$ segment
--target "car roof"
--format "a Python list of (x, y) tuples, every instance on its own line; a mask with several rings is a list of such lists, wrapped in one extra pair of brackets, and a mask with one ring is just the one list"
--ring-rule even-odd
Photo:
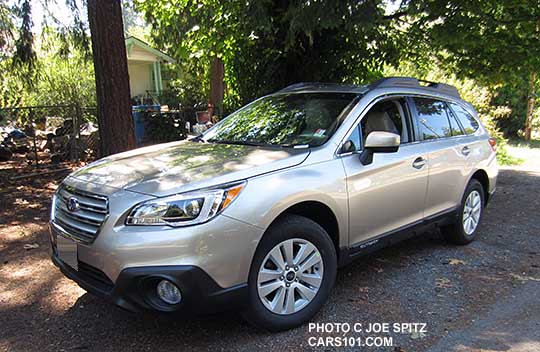
[(413, 89), (418, 92), (423, 92), (431, 94), (436, 93), (462, 100), (456, 87), (451, 85), (435, 82), (421, 80), (411, 77), (386, 77), (378, 80), (368, 85), (341, 84), (337, 83), (305, 82), (290, 85), (276, 93), (323, 92), (335, 92), (365, 94), (375, 89), (392, 88), (402, 88), (408, 90)]

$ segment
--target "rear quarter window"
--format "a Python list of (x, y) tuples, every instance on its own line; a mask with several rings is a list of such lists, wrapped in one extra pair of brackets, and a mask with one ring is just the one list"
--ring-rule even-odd
[(473, 116), (461, 106), (457, 104), (453, 103), (449, 103), (452, 110), (457, 118), (461, 124), (466, 134), (471, 134), (475, 132), (479, 128), (479, 124)]

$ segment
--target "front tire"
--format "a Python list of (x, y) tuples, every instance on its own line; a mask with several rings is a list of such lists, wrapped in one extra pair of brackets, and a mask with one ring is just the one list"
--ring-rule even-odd
[(271, 226), (265, 234), (258, 247), (253, 260), (248, 281), (249, 305), (243, 316), (252, 324), (274, 331), (286, 330), (300, 325), (308, 321), (317, 313), (328, 298), (335, 281), (337, 266), (337, 258), (334, 246), (328, 234), (320, 225), (309, 219), (295, 215), (287, 215)]
[(441, 232), (446, 239), (452, 243), (460, 245), (465, 245), (475, 240), (483, 213), (485, 201), (484, 191), (483, 187), (478, 180), (472, 179), (469, 183), (465, 191), (460, 207), (453, 223), (447, 226), (441, 228)]

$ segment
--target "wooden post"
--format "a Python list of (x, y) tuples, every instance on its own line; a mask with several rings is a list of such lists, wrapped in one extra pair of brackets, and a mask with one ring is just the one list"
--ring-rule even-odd
[(210, 75), (210, 102), (214, 107), (217, 111), (217, 113), (220, 117), (223, 112), (224, 86), (224, 64), (222, 60), (217, 57), (213, 57), (211, 62)]
[(80, 137), (80, 124), (82, 120), (82, 111), (80, 106), (77, 104), (72, 107), (73, 111), (72, 129), (70, 139), (71, 137), (71, 142), (70, 159), (73, 161), (79, 161), (79, 154), (78, 156)]
[(31, 123), (33, 130), (33, 147), (35, 159), (35, 167), (37, 168), (39, 165), (38, 155), (37, 144), (36, 130), (34, 120), (34, 116), (33, 109), (30, 108), (29, 111), (29, 115)]
[(532, 131), (532, 124), (535, 102), (536, 94), (535, 90), (536, 80), (536, 72), (532, 72), (529, 78), (529, 85), (527, 101), (527, 114), (524, 129), (524, 138), (527, 142), (531, 139)]

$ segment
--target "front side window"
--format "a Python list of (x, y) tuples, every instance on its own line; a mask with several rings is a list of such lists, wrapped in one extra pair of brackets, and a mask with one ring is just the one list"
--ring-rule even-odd
[(404, 115), (404, 99), (393, 99), (379, 102), (373, 106), (362, 120), (361, 122), (362, 136), (364, 141), (371, 132), (376, 131), (381, 131), (394, 133), (400, 135), (401, 139), (401, 144), (409, 143), (409, 134), (408, 136)]
[(452, 128), (448, 118), (447, 107), (444, 102), (427, 98), (413, 98), (414, 104), (415, 104), (418, 116), (418, 121), (421, 135), (423, 140), (429, 140), (453, 136), (452, 135)]
[(323, 145), (334, 133), (341, 123), (341, 115), (345, 113), (347, 109), (358, 95), (351, 93), (327, 93), (294, 93), (269, 96), (256, 101), (232, 114), (204, 135), (203, 139), (208, 142), (215, 143), (290, 147), (299, 146), (307, 146), (311, 147)]
[(479, 124), (472, 115), (459, 105), (454, 103), (450, 103), (450, 105), (457, 118), (458, 118), (466, 134), (471, 134), (475, 132), (479, 128)]
[(398, 99), (391, 99), (378, 102), (372, 107), (362, 119), (360, 123), (354, 128), (348, 138), (348, 140), (352, 145), (348, 146), (349, 151), (359, 151), (363, 149), (363, 143), (371, 132), (377, 131), (390, 132), (400, 135), (402, 144), (408, 143), (411, 139), (408, 132), (409, 131), (408, 124), (405, 119), (405, 101), (402, 97)]

